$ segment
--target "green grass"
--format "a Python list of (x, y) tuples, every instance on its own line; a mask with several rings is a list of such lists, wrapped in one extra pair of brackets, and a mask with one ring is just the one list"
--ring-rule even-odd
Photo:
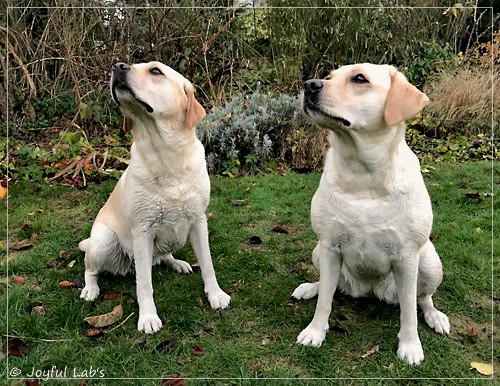
[[(451, 336), (443, 337), (430, 330), (419, 314), (419, 330), (426, 357), (421, 366), (408, 366), (396, 357), (397, 335), (399, 325), (398, 308), (372, 299), (352, 299), (337, 292), (330, 320), (331, 329), (321, 349), (294, 345), (297, 334), (311, 321), (317, 300), (293, 302), (289, 298), (296, 285), (317, 277), (309, 258), (317, 239), (310, 227), (309, 213), (310, 201), (319, 181), (320, 174), (295, 174), (213, 179), (209, 223), (211, 250), (219, 283), (233, 296), (230, 308), (222, 312), (211, 310), (203, 295), (203, 286), (199, 272), (189, 276), (180, 275), (164, 266), (155, 267), (153, 275), (156, 305), (164, 326), (158, 334), (147, 336), (136, 331), (138, 304), (124, 301), (124, 318), (133, 314), (125, 323), (98, 338), (85, 337), (88, 327), (83, 317), (108, 312), (118, 303), (118, 299), (90, 303), (79, 300), (79, 289), (58, 287), (58, 281), (84, 276), (83, 254), (76, 249), (77, 243), (88, 235), (93, 219), (113, 188), (114, 181), (91, 185), (82, 191), (55, 185), (18, 183), (10, 188), (9, 241), (14, 243), (37, 233), (38, 237), (31, 249), (0, 254), (3, 265), (0, 310), (0, 324), (6, 327), (8, 311), (8, 334), (22, 338), (29, 348), (27, 355), (8, 358), (8, 369), (19, 368), (26, 377), (33, 369), (68, 368), (68, 375), (88, 369), (102, 369), (107, 378), (151, 378), (147, 380), (85, 380), (86, 385), (159, 385), (158, 379), (180, 373), (186, 378), (209, 378), (213, 380), (189, 380), (188, 385), (227, 385), (236, 384), (297, 385), (296, 378), (345, 378), (337, 381), (301, 380), (300, 385), (339, 384), (343, 385), (388, 384), (482, 384), (485, 378), (469, 368), (470, 361), (489, 362), (492, 356), (491, 321), (492, 261), (491, 210), (498, 212), (500, 200), (491, 194), (491, 163), (441, 164), (425, 177), (434, 207), (433, 239), (444, 265), (444, 280), (435, 296), (435, 304), (450, 317), (452, 328)], [(100, 275), (101, 294), (122, 290), (135, 296), (135, 278)], [(189, 245), (177, 253), (176, 257), (195, 263), (195, 257)], [(494, 339), (494, 361), (498, 367), (500, 343), (497, 335)], [(24, 286), (10, 283), (11, 275), (22, 275), (26, 280)], [(363, 360), (360, 356), (378, 343), (379, 351)], [(198, 357), (190, 353), (194, 345), (201, 347), (205, 355)], [(230, 199), (248, 199), (245, 206), (233, 206)], [(287, 228), (289, 234), (276, 233), (271, 230), (277, 225)], [(480, 193), (481, 201), (465, 197), (465, 193)], [(42, 306), (46, 312), (41, 316), (33, 311), (34, 306)], [(500, 165), (495, 165), (495, 185), (499, 183)], [(262, 243), (255, 245), (248, 241), (253, 236), (261, 237)], [(174, 342), (162, 350), (155, 349), (168, 339)], [(432, 380), (410, 381), (414, 378), (436, 378)], [(78, 384), (73, 379), (58, 384)], [(8, 375), (5, 367), (0, 374), (5, 379)], [(6, 218), (3, 202), (0, 217)], [(67, 267), (71, 260), (77, 260), (72, 268)], [(5, 245), (6, 232), (0, 234)], [(389, 378), (375, 381), (366, 378)], [(407, 378), (401, 382), (390, 378)], [(494, 276), (499, 277), (498, 265)], [(9, 258), (8, 273), (5, 262)]]

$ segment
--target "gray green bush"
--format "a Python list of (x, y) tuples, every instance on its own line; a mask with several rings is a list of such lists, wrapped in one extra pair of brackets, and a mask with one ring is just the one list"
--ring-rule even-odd
[(199, 124), (197, 129), (199, 137), (205, 146), (209, 171), (215, 173), (235, 174), (241, 172), (255, 171), (261, 168), (271, 159), (279, 159), (283, 154), (284, 141), (298, 125), (304, 125), (300, 110), (300, 102), (298, 96), (292, 96), (285, 94), (274, 95), (258, 91), (249, 95), (238, 94), (227, 104), (215, 107), (211, 110), (206, 119)]

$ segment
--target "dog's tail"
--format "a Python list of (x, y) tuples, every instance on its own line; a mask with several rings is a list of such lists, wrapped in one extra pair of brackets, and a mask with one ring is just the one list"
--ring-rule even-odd
[(83, 252), (87, 252), (89, 244), (89, 242), (90, 238), (87, 238), (79, 243), (79, 249)]

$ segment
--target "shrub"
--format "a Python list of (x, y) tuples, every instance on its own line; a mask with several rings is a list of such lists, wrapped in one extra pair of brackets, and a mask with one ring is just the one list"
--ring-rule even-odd
[(234, 174), (242, 172), (253, 172), (263, 167), (269, 160), (283, 158), (286, 154), (285, 148), (287, 139), (294, 135), (294, 130), (299, 130), (302, 126), (307, 125), (301, 117), (299, 97), (285, 94), (276, 96), (258, 91), (248, 95), (237, 95), (228, 103), (223, 106), (213, 108), (204, 121), (198, 125), (198, 135), (205, 146), (208, 166), (210, 173)]

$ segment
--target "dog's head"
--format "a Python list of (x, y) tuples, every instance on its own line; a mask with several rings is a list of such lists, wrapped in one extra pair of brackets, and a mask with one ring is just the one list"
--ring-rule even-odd
[(305, 83), (302, 106), (304, 112), (314, 122), (320, 126), (331, 129), (354, 130), (362, 131), (397, 125), (415, 114), (425, 107), (429, 100), (426, 95), (421, 92), (407, 81), (403, 74), (396, 70), (393, 66), (364, 63), (345, 66), (331, 72), (324, 80), (315, 79), (309, 80)]
[(130, 118), (134, 121), (140, 121), (152, 119), (158, 122), (168, 122), (178, 127), (184, 127), (191, 128), (205, 117), (205, 111), (194, 96), (194, 88), (190, 82), (173, 69), (159, 62), (151, 62), (129, 65), (121, 62), (114, 65), (110, 83), (112, 96), (125, 116)]

